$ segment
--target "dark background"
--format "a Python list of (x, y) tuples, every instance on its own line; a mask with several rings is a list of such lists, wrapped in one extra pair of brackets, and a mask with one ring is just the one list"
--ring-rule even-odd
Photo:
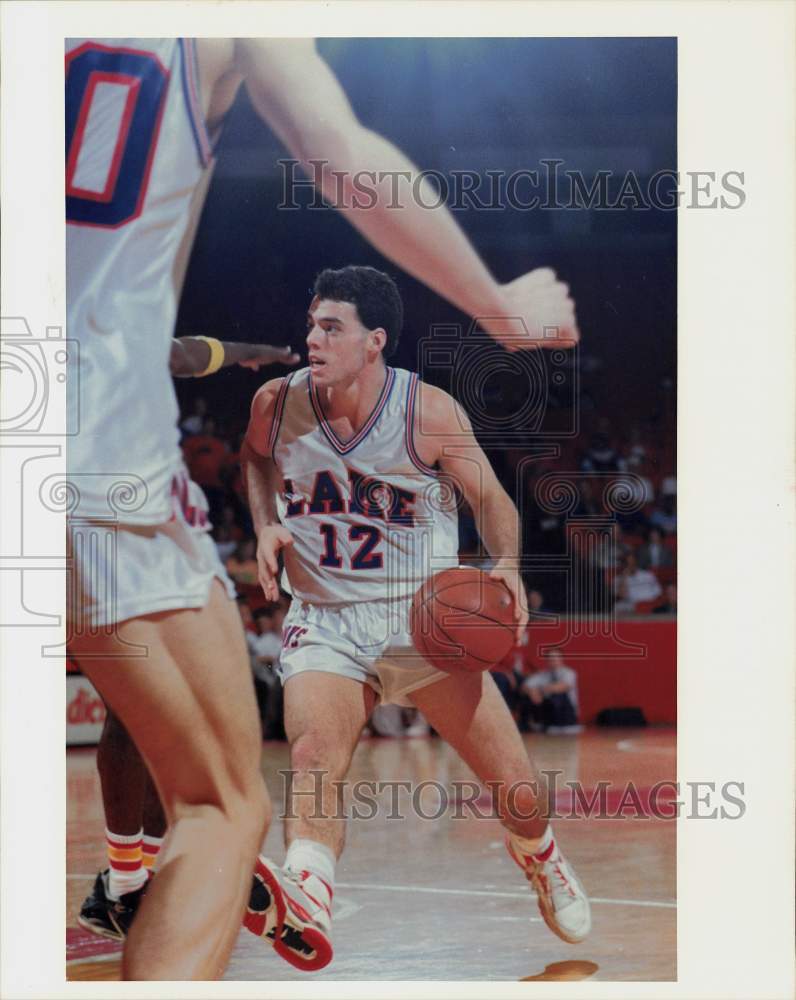
[[(337, 74), (362, 122), (392, 140), (420, 167), (439, 171), (539, 169), (542, 158), (563, 159), (562, 169), (580, 171), (589, 184), (597, 170), (613, 171), (613, 192), (629, 170), (642, 185), (657, 171), (677, 169), (676, 39), (665, 38), (513, 39), (339, 39), (319, 41), (319, 49)], [(574, 374), (570, 360), (564, 390), (549, 382), (544, 415), (527, 425), (527, 448), (532, 448), (540, 431), (574, 425), (577, 434), (563, 438), (554, 467), (576, 469), (596, 431), (621, 450), (632, 431), (647, 443), (653, 482), (674, 471), (676, 348), (676, 212), (656, 209), (469, 210), (453, 213), (497, 278), (507, 281), (536, 266), (552, 266), (571, 287), (583, 336)], [(303, 346), (305, 314), (315, 273), (324, 267), (356, 263), (381, 267), (396, 276), (405, 301), (406, 319), (402, 341), (391, 364), (418, 370), (418, 342), (434, 323), (468, 323), (468, 318), (385, 260), (333, 209), (278, 210), (284, 180), (276, 161), (289, 155), (255, 114), (243, 89), (228, 117), (218, 148), (218, 161), (185, 282), (177, 332)], [(264, 376), (233, 368), (207, 380), (178, 382), (178, 393), (185, 413), (196, 395), (204, 396), (225, 437), (233, 441), (245, 427), (251, 397)], [(523, 393), (522, 381), (505, 374), (487, 388), (488, 405), (505, 414)], [(515, 471), (524, 446), (508, 449), (489, 443), (488, 452), (508, 490), (517, 495)], [(526, 513), (526, 548), (534, 543), (533, 514)], [(425, 378), (445, 384), (444, 374), (423, 371)]]

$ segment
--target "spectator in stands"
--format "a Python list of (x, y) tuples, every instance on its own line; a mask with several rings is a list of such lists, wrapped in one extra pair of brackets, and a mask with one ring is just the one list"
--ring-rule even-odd
[(656, 569), (662, 567), (670, 567), (673, 563), (673, 557), (671, 549), (664, 545), (661, 533), (658, 528), (651, 528), (648, 533), (647, 540), (638, 550), (637, 555), (638, 564), (641, 569)]
[(629, 471), (636, 471), (645, 461), (649, 453), (649, 449), (644, 442), (644, 437), (641, 428), (635, 423), (630, 430), (629, 439), (624, 449), (624, 453)]
[(663, 534), (667, 535), (676, 533), (677, 527), (676, 500), (676, 494), (668, 493), (667, 494), (661, 493), (655, 508), (650, 514), (649, 521), (651, 525), (660, 529)]
[(609, 537), (596, 547), (595, 562), (598, 567), (605, 570), (611, 570), (618, 569), (623, 563), (627, 555), (632, 552), (630, 545), (625, 541), (622, 529), (618, 522), (614, 521), (611, 525)]
[(247, 641), (263, 735), (267, 739), (284, 739), (283, 704), (281, 684), (275, 672), (281, 648), (281, 634), (284, 612), (278, 604), (258, 609), (255, 614), (256, 633), (247, 633)]
[(182, 443), (183, 453), (192, 479), (201, 486), (208, 500), (211, 522), (218, 523), (220, 514), (225, 498), (225, 486), (223, 477), (229, 454), (227, 444), (217, 435), (215, 421), (210, 417), (205, 417), (201, 433), (189, 437)]
[(185, 437), (198, 434), (202, 431), (203, 424), (207, 414), (207, 405), (206, 400), (202, 397), (198, 397), (194, 400), (191, 413), (182, 420), (179, 425), (182, 432)]
[(238, 595), (236, 599), (243, 626), (247, 637), (251, 634), (256, 634), (256, 627), (250, 606), (245, 596)]
[(220, 560), (225, 563), (233, 553), (237, 544), (236, 540), (233, 536), (230, 525), (223, 523), (213, 530), (213, 537)]
[(637, 604), (641, 602), (652, 601), (659, 597), (662, 591), (658, 580), (651, 571), (639, 568), (634, 553), (629, 553), (625, 558), (621, 572), (614, 578), (615, 610), (622, 612), (633, 612)]
[(653, 609), (653, 613), (658, 614), (677, 614), (677, 589), (675, 583), (671, 583), (666, 585), (664, 593), (664, 600)]
[(222, 508), (218, 527), (228, 530), (230, 538), (236, 542), (241, 541), (246, 535), (238, 523), (236, 509), (231, 503), (226, 503)]
[(577, 673), (564, 663), (561, 653), (558, 649), (551, 649), (546, 654), (544, 668), (536, 670), (523, 680), (520, 689), (520, 698), (525, 703), (533, 728), (539, 727), (552, 734), (580, 732), (582, 728), (578, 723)]
[(627, 465), (624, 459), (610, 442), (608, 435), (600, 430), (592, 435), (588, 449), (581, 461), (580, 467), (583, 472), (620, 472), (626, 470)]
[(256, 585), (258, 581), (258, 570), (256, 558), (256, 547), (254, 539), (246, 538), (238, 543), (233, 553), (226, 562), (226, 569), (230, 576), (237, 585)]
[(544, 595), (537, 589), (532, 588), (526, 590), (527, 603), (531, 622), (533, 621), (534, 617), (543, 618), (551, 613), (551, 609), (546, 606)]

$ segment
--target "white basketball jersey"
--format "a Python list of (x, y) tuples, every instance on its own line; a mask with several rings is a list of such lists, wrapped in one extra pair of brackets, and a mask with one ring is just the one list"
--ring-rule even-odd
[(454, 492), (416, 455), (412, 435), (418, 376), (405, 370), (387, 368), (384, 386), (373, 412), (358, 434), (347, 442), (341, 442), (325, 419), (319, 395), (314, 390), (309, 369), (305, 368), (286, 378), (277, 399), (270, 442), (273, 457), (284, 479), (284, 489), (277, 499), (278, 516), (294, 537), (294, 544), (283, 549), (288, 589), (298, 598), (311, 603), (344, 603), (410, 596), (431, 573), (458, 565), (458, 519)]
[(69, 357), (68, 416), (80, 430), (68, 445), (68, 472), (80, 499), (75, 513), (93, 518), (110, 515), (108, 497), (114, 481), (129, 485), (121, 492), (122, 521), (159, 524), (169, 520), (171, 483), (182, 464), (177, 426), (178, 408), (168, 364), (178, 301), (174, 267), (184, 237), (201, 202), (212, 151), (201, 110), (194, 44), (188, 39), (68, 39), (66, 45), (66, 202), (67, 336), (79, 341), (79, 360)]

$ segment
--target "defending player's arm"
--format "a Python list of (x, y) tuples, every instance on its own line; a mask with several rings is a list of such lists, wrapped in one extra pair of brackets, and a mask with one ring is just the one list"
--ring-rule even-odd
[(422, 461), (432, 467), (437, 461), (442, 470), (463, 494), (472, 510), (479, 533), (488, 552), (496, 561), (490, 573), (491, 577), (502, 580), (513, 594), (519, 618), (517, 636), (519, 641), (529, 618), (519, 567), (520, 547), (520, 527), (517, 509), (497, 478), (486, 456), (477, 441), (466, 413), (452, 397), (441, 389), (421, 383), (419, 404), (415, 417), (415, 446)]
[(252, 404), (249, 424), (241, 450), (240, 462), (254, 527), (258, 542), (257, 547), (258, 577), (266, 598), (275, 602), (279, 597), (278, 574), (278, 554), (280, 549), (293, 543), (292, 534), (279, 522), (275, 498), (280, 487), (280, 476), (272, 457), (269, 445), (274, 407), (283, 379), (274, 379), (264, 384), (255, 395)]
[(171, 375), (175, 377), (200, 377), (212, 374), (222, 368), (237, 364), (257, 371), (263, 365), (279, 363), (287, 365), (295, 364), (300, 360), (299, 355), (294, 353), (290, 347), (276, 347), (264, 344), (252, 344), (222, 341), (211, 337), (183, 337), (172, 339), (169, 362)]
[(480, 322), (493, 337), (507, 347), (572, 346), (579, 339), (573, 303), (564, 284), (557, 281), (553, 270), (540, 268), (502, 286), (492, 276), (446, 207), (439, 205), (439, 194), (416, 166), (392, 143), (359, 123), (344, 92), (329, 66), (318, 54), (312, 39), (237, 39), (234, 48), (235, 70), (243, 77), (255, 108), (317, 183), (328, 202), (341, 210), (348, 219), (380, 252)]

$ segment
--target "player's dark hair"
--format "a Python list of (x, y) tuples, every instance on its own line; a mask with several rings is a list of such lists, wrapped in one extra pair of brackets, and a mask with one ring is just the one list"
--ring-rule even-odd
[(350, 265), (339, 269), (324, 269), (317, 277), (313, 288), (315, 296), (333, 301), (348, 302), (356, 306), (359, 319), (367, 329), (384, 328), (387, 340), (382, 354), (386, 357), (391, 356), (397, 348), (403, 324), (403, 305), (397, 286), (390, 276), (372, 267)]

